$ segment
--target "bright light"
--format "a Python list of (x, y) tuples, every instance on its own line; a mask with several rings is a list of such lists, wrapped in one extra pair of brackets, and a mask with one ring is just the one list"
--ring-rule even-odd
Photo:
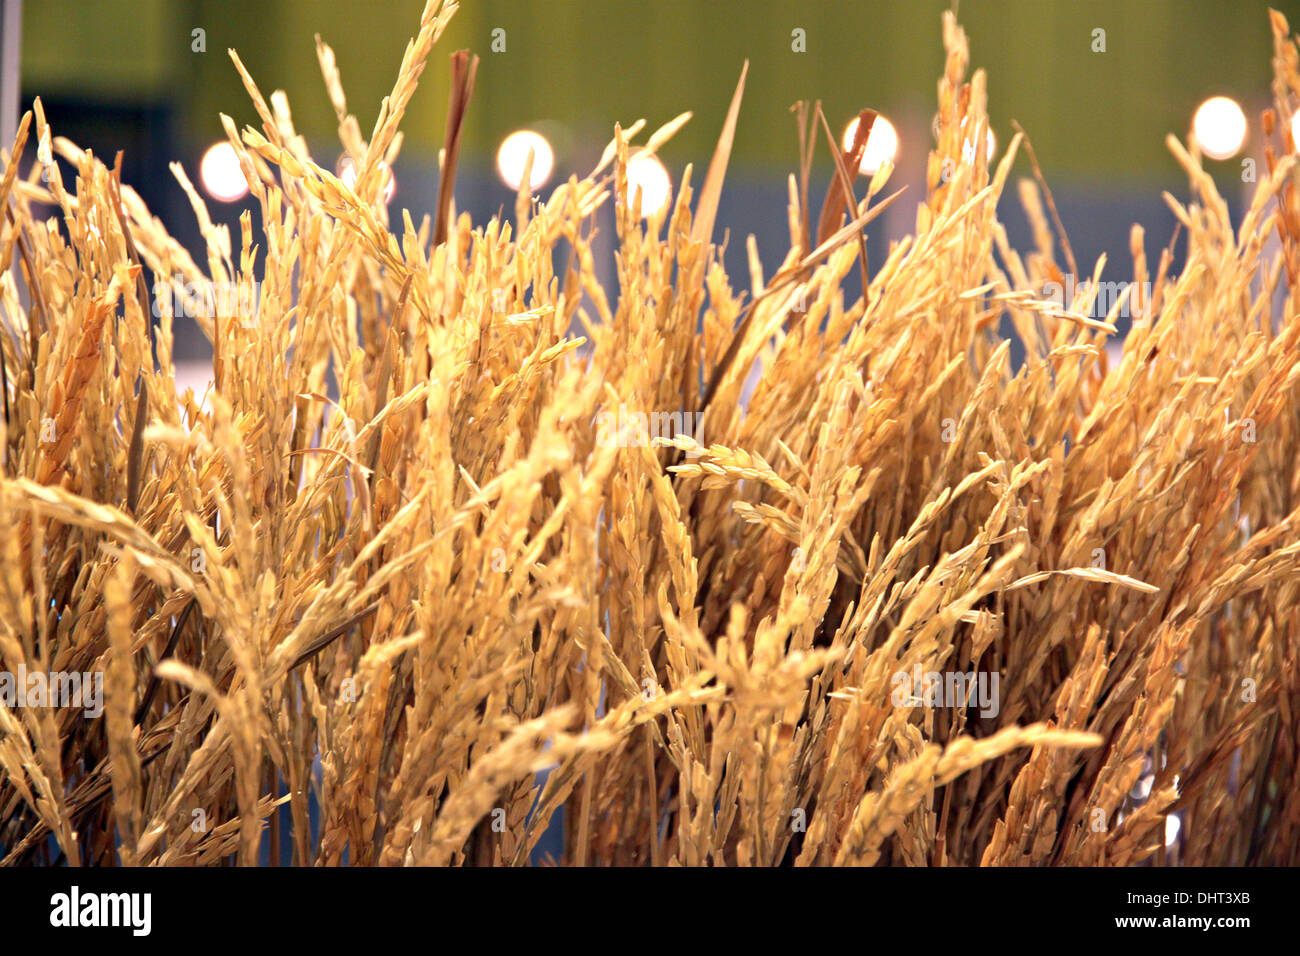
[(497, 153), (497, 166), (499, 174), (508, 187), (517, 192), (523, 179), (525, 165), (529, 151), (533, 151), (533, 162), (529, 178), (530, 190), (537, 190), (549, 180), (554, 167), (554, 153), (548, 140), (541, 134), (532, 130), (524, 129), (512, 133), (503, 140)]
[(641, 210), (644, 217), (648, 218), (659, 212), (669, 201), (671, 190), (671, 183), (668, 172), (662, 163), (653, 155), (639, 154), (629, 159), (627, 167), (628, 193), (628, 203), (634, 202), (637, 190), (641, 190)]
[[(340, 180), (351, 190), (355, 191), (357, 176), (354, 164), (350, 157), (345, 156), (340, 159), (337, 167)], [(395, 193), (396, 185), (395, 176), (387, 164), (380, 162), (379, 167), (386, 175), (384, 190), (384, 203), (390, 203)]]
[(250, 191), (239, 164), (238, 156), (233, 146), (227, 140), (212, 145), (203, 155), (200, 165), (200, 180), (207, 193), (215, 199), (224, 202), (234, 202), (242, 198)]
[(1293, 145), (1298, 152), (1300, 152), (1300, 111), (1292, 117), (1290, 126)]
[[(861, 174), (872, 175), (887, 161), (892, 163), (898, 154), (899, 138), (895, 127), (885, 117), (877, 115), (868, 136), (859, 170)], [(843, 150), (848, 153), (852, 148), (859, 120), (855, 117), (847, 126), (843, 135)]]
[(1240, 106), (1232, 98), (1217, 96), (1207, 100), (1198, 107), (1193, 119), (1193, 135), (1203, 153), (1212, 159), (1219, 160), (1230, 158), (1240, 150), (1244, 142), (1247, 129), (1247, 120)]
[(1166, 816), (1166, 847), (1172, 846), (1177, 839), (1181, 828), (1181, 822), (1177, 816), (1173, 815)]

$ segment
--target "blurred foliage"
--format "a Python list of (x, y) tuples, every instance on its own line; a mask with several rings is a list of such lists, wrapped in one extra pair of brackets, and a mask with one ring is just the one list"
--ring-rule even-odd
[[(652, 127), (689, 108), (697, 117), (665, 153), (670, 162), (707, 161), (743, 59), (752, 64), (734, 155), (737, 166), (793, 169), (798, 147), (789, 105), (800, 98), (821, 99), (835, 131), (863, 105), (928, 120), (934, 109), (935, 77), (941, 67), (940, 0), (465, 0), (442, 49), (469, 48), (482, 57), (464, 152), (472, 162), (485, 162), (508, 130), (546, 120), (563, 120), (580, 151), (561, 147), (561, 172), (585, 170), (585, 155), (606, 141), (613, 122), (646, 118)], [(1185, 134), (1191, 112), (1203, 97), (1222, 92), (1239, 98), (1253, 122), (1268, 98), (1270, 43), (1265, 0), (962, 0), (958, 14), (971, 39), (973, 66), (991, 68), (990, 111), (999, 140), (1006, 141), (1013, 117), (1029, 131), (1044, 166), (1058, 176), (1138, 178), (1145, 172), (1175, 170), (1162, 142), (1166, 132)], [(218, 110), (248, 103), (224, 50), (236, 47), (263, 90), (286, 89), (300, 130), (317, 143), (332, 137), (335, 125), (319, 76), (312, 36), (317, 32), (334, 47), (353, 110), (367, 127), (390, 86), (424, 0), (35, 0), (25, 10), (23, 54), (25, 92), (171, 103), (183, 134), (194, 146), (219, 137)], [(405, 123), (408, 150), (429, 156), (442, 144), (448, 69), (446, 55), (438, 55)], [(1300, 0), (1273, 0), (1293, 22), (1300, 22)], [(807, 53), (791, 52), (791, 30), (807, 30)], [(206, 30), (206, 53), (191, 52), (191, 30)], [(506, 52), (491, 52), (493, 29), (506, 30)], [(1095, 28), (1106, 30), (1106, 53), (1092, 52)], [(240, 124), (256, 119), (247, 104), (235, 118)]]

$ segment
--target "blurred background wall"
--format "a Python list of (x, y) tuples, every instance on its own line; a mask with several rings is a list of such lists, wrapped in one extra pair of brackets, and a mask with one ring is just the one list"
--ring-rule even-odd
[[(701, 180), (744, 59), (752, 63), (718, 224), (732, 230), (727, 263), (747, 285), (743, 238), (753, 232), (769, 273), (787, 248), (785, 175), (797, 168), (797, 134), (790, 106), (798, 99), (820, 99), (835, 133), (863, 106), (892, 118), (902, 134), (895, 181), (913, 184), (897, 210), (870, 231), (874, 262), (913, 219), (943, 56), (939, 22), (947, 0), (466, 0), (436, 49), (407, 116), (392, 213), (408, 207), (416, 220), (436, 207), (437, 152), (443, 141), (450, 51), (466, 47), (481, 57), (457, 185), (457, 204), (480, 221), (513, 204), (512, 193), (493, 172), (496, 147), (511, 130), (544, 124), (555, 148), (555, 172), (544, 191), (573, 172), (588, 172), (614, 127), (644, 117), (651, 129), (688, 108), (696, 117), (661, 153), (675, 183), (689, 162)], [(1030, 135), (1084, 271), (1105, 250), (1110, 278), (1129, 278), (1128, 235), (1131, 222), (1142, 221), (1153, 261), (1174, 227), (1160, 190), (1186, 195), (1186, 182), (1162, 141), (1170, 131), (1185, 138), (1197, 103), (1223, 93), (1240, 101), (1251, 124), (1240, 156), (1212, 165), (1225, 196), (1240, 201), (1241, 158), (1262, 155), (1257, 114), (1269, 101), (1271, 42), (1265, 0), (961, 0), (957, 13), (971, 40), (972, 66), (987, 69), (991, 119), (1000, 151), (1017, 119)], [(236, 48), (264, 93), (283, 88), (318, 161), (331, 166), (340, 154), (334, 117), (320, 79), (313, 39), (318, 32), (335, 50), (351, 108), (368, 132), (419, 18), (424, 0), (27, 0), (22, 28), (23, 105), (39, 93), (55, 131), (107, 158), (125, 149), (125, 176), (176, 235), (194, 244), (193, 217), (166, 164), (179, 158), (195, 181), (202, 151), (223, 136), (217, 114), (225, 111), (241, 125), (258, 121), (225, 50)], [(1029, 245), (1028, 231), (1011, 188), (1000, 210), (1018, 246)], [(214, 218), (235, 224), (245, 202), (212, 203)], [(1300, 0), (1273, 0), (1295, 25), (1300, 25)], [(816, 176), (824, 184), (832, 173), (823, 147)], [(806, 31), (806, 53), (791, 49), (794, 29)], [(1105, 52), (1096, 51), (1097, 29), (1104, 30)], [(1023, 153), (1016, 174), (1029, 175)]]

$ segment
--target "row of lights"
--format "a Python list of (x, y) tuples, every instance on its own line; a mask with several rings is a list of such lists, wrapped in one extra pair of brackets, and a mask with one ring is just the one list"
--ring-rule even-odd
[[(497, 170), (504, 183), (512, 190), (519, 190), (530, 151), (533, 157), (529, 180), (531, 190), (538, 190), (550, 180), (555, 166), (554, 151), (546, 137), (536, 131), (524, 129), (512, 133), (503, 140), (497, 152)], [(214, 199), (229, 203), (243, 199), (249, 192), (235, 149), (229, 142), (223, 141), (212, 145), (202, 157), (200, 164), (200, 180), (206, 192)], [(659, 212), (670, 199), (671, 181), (667, 170), (655, 156), (634, 155), (628, 162), (627, 173), (630, 195), (640, 191), (642, 212), (647, 217)], [(355, 188), (356, 172), (352, 159), (345, 156), (339, 160), (337, 175), (349, 189)], [(385, 175), (384, 202), (391, 202), (396, 190), (396, 178), (391, 169), (381, 164)]]
[[(210, 147), (203, 156), (200, 163), (200, 179), (204, 188), (211, 197), (223, 202), (236, 202), (248, 194), (249, 188), (239, 164), (238, 155), (229, 141), (221, 141)], [(355, 188), (356, 174), (353, 160), (345, 155), (339, 161), (337, 173), (342, 182), (350, 189)], [(396, 178), (386, 164), (381, 163), (380, 167), (386, 174), (384, 189), (384, 201), (389, 203), (396, 191)]]
[[(548, 182), (554, 168), (554, 150), (545, 136), (534, 130), (526, 129), (513, 132), (502, 141), (497, 153), (497, 171), (503, 182), (512, 190), (517, 191), (521, 186), (530, 151), (533, 157), (529, 180), (529, 189), (535, 191)], [(649, 217), (661, 211), (671, 198), (671, 182), (667, 169), (657, 157), (638, 153), (629, 159), (626, 171), (630, 196), (634, 197), (640, 190), (642, 215)]]
[[(1244, 144), (1248, 127), (1245, 113), (1237, 102), (1227, 96), (1215, 96), (1204, 101), (1194, 113), (1192, 134), (1202, 153), (1214, 160), (1223, 160), (1235, 156)], [(892, 163), (896, 157), (899, 145), (899, 137), (893, 125), (884, 116), (877, 116), (868, 137), (860, 167), (862, 173), (872, 175), (887, 161)], [(858, 122), (856, 118), (848, 124), (843, 136), (843, 150), (850, 151), (854, 140)], [(1292, 140), (1300, 150), (1300, 111), (1291, 118)], [(963, 143), (963, 157), (968, 163), (974, 158), (974, 146), (968, 137)], [(987, 133), (987, 153), (990, 160), (995, 152), (995, 137), (990, 129)]]
[[(520, 189), (530, 152), (532, 161), (529, 177), (530, 190), (537, 191), (549, 181), (555, 169), (555, 152), (545, 136), (535, 130), (523, 129), (510, 134), (501, 142), (496, 159), (497, 172), (504, 183), (512, 190)], [(237, 202), (249, 192), (235, 149), (228, 141), (220, 141), (206, 151), (200, 163), (200, 178), (204, 188), (211, 197), (223, 202)], [(651, 155), (638, 154), (631, 157), (627, 166), (629, 193), (633, 197), (640, 191), (642, 214), (648, 217), (657, 213), (667, 204), (671, 195), (671, 180), (667, 170), (659, 159)], [(882, 117), (875, 122), (860, 169), (871, 175), (885, 160), (892, 161), (897, 151), (898, 137), (892, 125)], [(337, 168), (339, 179), (351, 189), (355, 187), (356, 171), (351, 157), (342, 157)], [(396, 179), (391, 169), (385, 168), (384, 200), (389, 203), (396, 192)], [(846, 149), (851, 145), (857, 122), (856, 118), (845, 132)]]
[[(1242, 107), (1229, 97), (1215, 96), (1200, 104), (1193, 117), (1192, 134), (1202, 153), (1216, 161), (1231, 158), (1243, 147), (1248, 125)], [(507, 135), (498, 149), (496, 163), (499, 176), (510, 189), (518, 191), (530, 151), (533, 157), (529, 183), (534, 192), (549, 181), (555, 169), (555, 152), (546, 137), (533, 129), (522, 129)], [(208, 149), (200, 162), (200, 179), (209, 196), (223, 202), (236, 202), (249, 193), (232, 144), (222, 140)], [(631, 157), (627, 169), (630, 196), (640, 190), (642, 214), (648, 217), (659, 212), (671, 198), (671, 181), (667, 170), (656, 157), (642, 154)], [(859, 166), (860, 173), (870, 176), (897, 158), (900, 142), (895, 126), (883, 116), (876, 116)], [(350, 189), (355, 185), (356, 173), (351, 158), (343, 157), (338, 166), (339, 177)], [(391, 169), (385, 168), (384, 201), (390, 202), (396, 192), (396, 179)], [(858, 122), (855, 117), (845, 128), (842, 141), (845, 152), (852, 148)], [(1291, 119), (1292, 142), (1300, 143), (1300, 112)], [(997, 146), (992, 130), (987, 130), (987, 156), (991, 159)], [(968, 163), (976, 153), (969, 137), (963, 145), (963, 156)]]

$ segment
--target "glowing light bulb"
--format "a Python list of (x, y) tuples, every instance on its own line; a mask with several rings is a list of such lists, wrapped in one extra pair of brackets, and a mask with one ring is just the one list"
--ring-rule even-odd
[(637, 191), (641, 190), (641, 210), (643, 217), (649, 218), (659, 212), (668, 203), (671, 192), (671, 181), (667, 170), (657, 158), (651, 155), (639, 154), (629, 159), (627, 167), (628, 193), (629, 203), (634, 202)]
[(519, 189), (523, 179), (525, 165), (529, 151), (533, 151), (533, 162), (529, 178), (530, 190), (536, 190), (548, 181), (554, 169), (554, 152), (548, 140), (541, 134), (533, 130), (523, 129), (510, 134), (502, 141), (497, 154), (497, 170), (503, 181), (514, 191)]
[(1240, 106), (1232, 99), (1222, 96), (1215, 96), (1202, 103), (1195, 112), (1193, 120), (1193, 136), (1205, 155), (1216, 160), (1228, 159), (1241, 149), (1245, 139), (1247, 128), (1246, 118)]
[[(862, 159), (859, 166), (859, 173), (873, 176), (885, 162), (894, 162), (899, 148), (899, 137), (893, 124), (883, 116), (878, 115), (874, 121), (868, 136)], [(847, 125), (842, 138), (843, 148), (846, 152), (851, 151), (859, 120), (855, 118)]]
[[(354, 163), (350, 157), (345, 156), (340, 159), (337, 167), (339, 179), (350, 189), (355, 191), (357, 175)], [(384, 202), (389, 204), (395, 194), (396, 186), (395, 175), (386, 163), (380, 162), (379, 167), (385, 175), (384, 190)]]
[(200, 180), (206, 192), (213, 198), (223, 202), (234, 202), (244, 197), (250, 191), (239, 164), (238, 154), (229, 142), (223, 141), (212, 145), (202, 157), (200, 165)]

